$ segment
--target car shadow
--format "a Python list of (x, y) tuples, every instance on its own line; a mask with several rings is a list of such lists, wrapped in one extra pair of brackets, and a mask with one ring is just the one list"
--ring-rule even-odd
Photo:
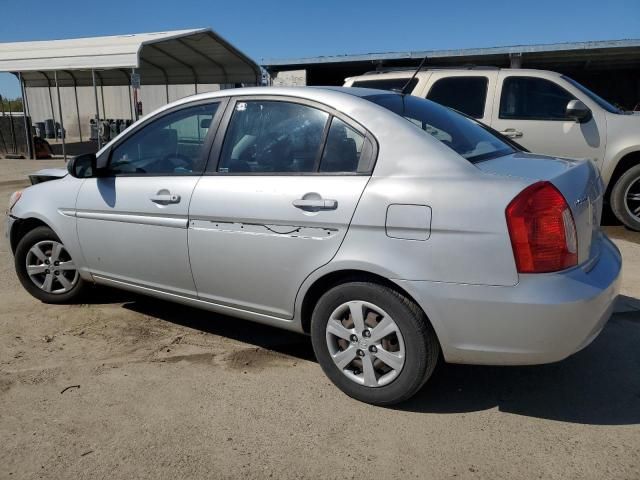
[[(616, 311), (601, 334), (591, 345), (564, 361), (549, 365), (518, 367), (500, 367), (441, 364), (425, 387), (408, 401), (390, 408), (403, 411), (444, 414), (471, 413), (495, 408), (503, 412), (565, 422), (596, 425), (631, 425), (640, 423), (640, 299), (621, 296), (616, 305)], [(247, 321), (134, 294), (106, 289), (104, 298), (113, 300), (119, 293), (123, 308), (189, 328), (232, 339), (308, 361), (315, 361), (310, 339), (303, 335)]]
[(151, 316), (174, 324), (249, 344), (304, 360), (316, 361), (309, 337), (293, 332), (203, 310), (148, 297), (124, 293), (130, 297), (125, 302), (123, 308), (145, 315)]

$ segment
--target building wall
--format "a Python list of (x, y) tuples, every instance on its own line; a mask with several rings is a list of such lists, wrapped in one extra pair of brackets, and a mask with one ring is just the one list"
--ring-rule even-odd
[[(101, 119), (129, 119), (134, 118), (132, 98), (128, 86), (106, 86), (97, 88), (99, 110)], [(28, 106), (33, 124), (53, 118), (59, 123), (59, 114), (56, 87), (35, 87), (27, 89)], [(61, 87), (60, 92), (64, 127), (69, 139), (79, 139), (78, 118), (73, 87)], [(83, 140), (87, 140), (90, 136), (90, 119), (95, 118), (96, 110), (93, 87), (77, 87), (78, 107), (80, 118), (80, 124)], [(143, 116), (168, 103), (166, 95), (167, 91), (165, 85), (142, 85), (139, 96), (143, 106)], [(172, 85), (168, 86), (169, 102), (195, 94), (195, 85), (190, 85)], [(228, 85), (200, 84), (198, 88), (198, 93), (220, 90)]]

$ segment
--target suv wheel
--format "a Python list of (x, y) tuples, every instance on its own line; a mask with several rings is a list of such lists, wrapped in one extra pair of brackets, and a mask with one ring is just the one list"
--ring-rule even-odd
[(311, 333), (314, 351), (321, 367), (334, 384), (350, 397), (369, 403), (379, 405), (390, 405), (406, 400), (417, 392), (430, 377), (438, 361), (440, 349), (434, 330), (422, 310), (413, 302), (392, 289), (371, 282), (353, 282), (336, 286), (324, 294), (317, 303), (312, 316)]
[(618, 180), (612, 189), (611, 198), (611, 203), (612, 209), (617, 218), (627, 227), (633, 230), (640, 231), (640, 165), (636, 165), (625, 172)]
[(20, 281), (26, 290), (34, 297), (46, 303), (63, 303), (78, 298), (85, 285), (70, 254), (57, 236), (50, 228), (43, 226), (34, 229), (27, 233), (19, 242), (15, 254), (15, 267)]

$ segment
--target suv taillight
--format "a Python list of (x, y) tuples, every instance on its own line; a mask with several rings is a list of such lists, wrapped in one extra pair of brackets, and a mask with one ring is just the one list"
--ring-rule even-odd
[(540, 273), (558, 271), (577, 265), (577, 240), (575, 223), (570, 209), (563, 195), (550, 183), (541, 181), (526, 188), (511, 201), (506, 210), (506, 218), (518, 272), (523, 273)]

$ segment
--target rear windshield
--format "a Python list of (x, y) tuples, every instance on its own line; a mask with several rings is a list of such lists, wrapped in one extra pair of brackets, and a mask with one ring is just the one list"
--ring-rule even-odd
[(363, 97), (403, 117), (437, 139), (463, 157), (473, 163), (514, 153), (515, 148), (501, 138), (482, 126), (477, 122), (450, 109), (419, 97), (395, 94), (379, 94)]
[(352, 87), (358, 87), (392, 91), (393, 90), (401, 91), (409, 81), (406, 91), (412, 92), (418, 82), (417, 78), (410, 79), (410, 77), (406, 78), (381, 79), (363, 80), (357, 80), (353, 82)]

